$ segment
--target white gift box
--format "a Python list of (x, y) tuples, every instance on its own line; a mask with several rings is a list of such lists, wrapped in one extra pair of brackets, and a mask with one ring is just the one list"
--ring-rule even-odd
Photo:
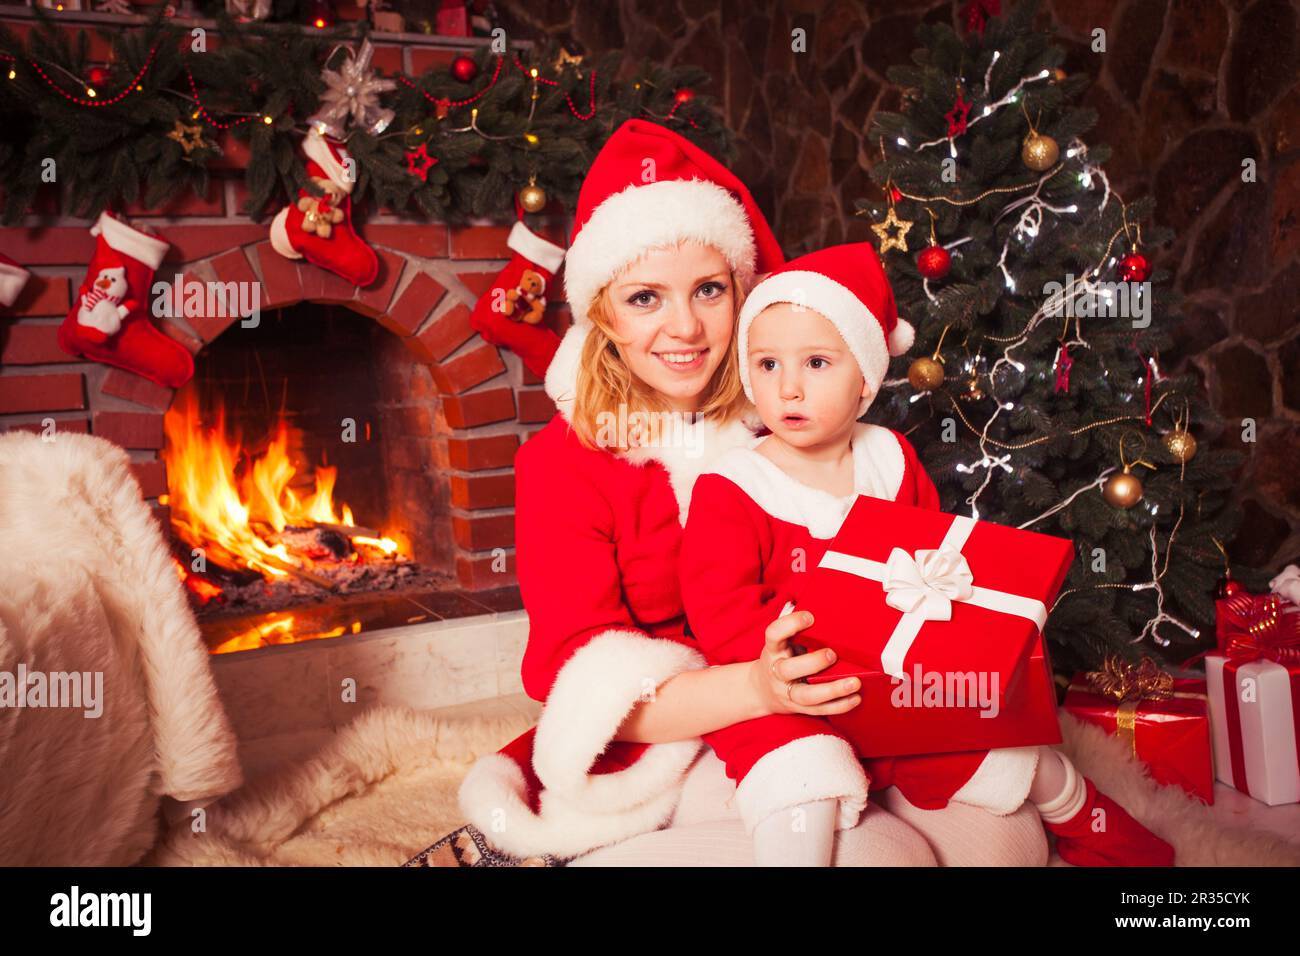
[[(1266, 658), (1240, 664), (1233, 675), (1225, 672), (1228, 657), (1220, 653), (1212, 653), (1205, 656), (1207, 688), (1215, 773), (1217, 779), (1269, 805), (1300, 803), (1300, 753), (1297, 748), (1297, 701), (1291, 670)], [(1238, 751), (1237, 767), (1234, 771), (1234, 743)]]

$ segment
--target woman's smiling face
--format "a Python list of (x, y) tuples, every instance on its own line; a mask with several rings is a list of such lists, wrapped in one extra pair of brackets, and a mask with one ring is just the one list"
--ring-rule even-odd
[(698, 410), (702, 396), (731, 347), (736, 311), (730, 266), (718, 249), (690, 240), (674, 247), (652, 250), (611, 281), (608, 292), (612, 315), (612, 330), (620, 356), (633, 375), (662, 395), (675, 410), (690, 412)]

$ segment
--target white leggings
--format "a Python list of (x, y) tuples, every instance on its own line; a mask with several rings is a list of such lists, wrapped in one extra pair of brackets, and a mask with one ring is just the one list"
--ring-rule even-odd
[[(1009, 815), (999, 816), (975, 807), (954, 803), (941, 810), (924, 810), (914, 807), (894, 788), (874, 793), (857, 827), (836, 832), (832, 866), (1043, 866), (1048, 860), (1047, 840), (1037, 812), (1029, 803)], [(687, 773), (678, 807), (668, 827), (594, 850), (570, 862), (569, 866), (754, 866), (753, 842), (732, 802), (736, 785), (726, 776), (724, 763), (707, 746)]]

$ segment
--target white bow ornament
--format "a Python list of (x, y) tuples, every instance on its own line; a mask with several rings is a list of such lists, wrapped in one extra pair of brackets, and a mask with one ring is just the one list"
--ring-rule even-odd
[(924, 620), (949, 621), (952, 616), (952, 602), (968, 600), (973, 594), (973, 576), (966, 558), (958, 551), (946, 548), (916, 551), (914, 557), (901, 548), (892, 549), (886, 564), (882, 583), (887, 605), (905, 613), (916, 613)]

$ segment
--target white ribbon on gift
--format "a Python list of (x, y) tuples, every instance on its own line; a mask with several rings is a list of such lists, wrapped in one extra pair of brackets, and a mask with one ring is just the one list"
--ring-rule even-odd
[(903, 548), (894, 548), (885, 563), (833, 550), (826, 551), (818, 565), (881, 583), (888, 605), (904, 612), (881, 653), (882, 671), (895, 677), (904, 678), (904, 660), (925, 622), (929, 620), (951, 621), (953, 600), (1032, 621), (1040, 632), (1046, 623), (1048, 611), (1043, 601), (975, 585), (967, 560), (961, 552), (977, 523), (969, 517), (955, 516), (938, 549), (917, 551), (911, 556)]

